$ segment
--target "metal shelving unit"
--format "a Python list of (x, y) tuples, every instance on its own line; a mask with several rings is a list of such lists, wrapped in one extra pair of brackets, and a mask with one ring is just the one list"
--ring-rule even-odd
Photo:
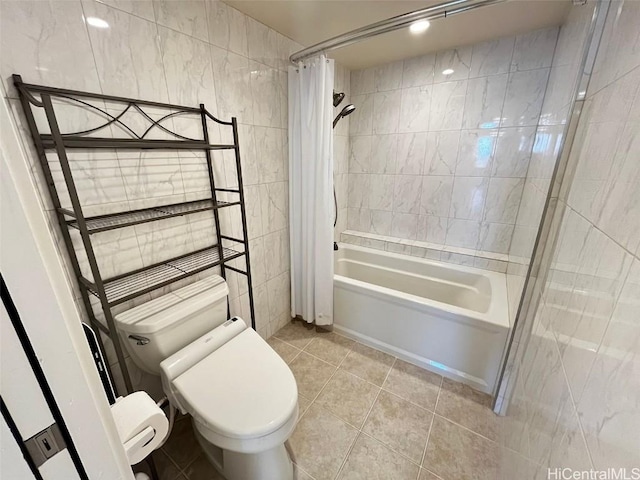
[[(219, 201), (215, 207), (212, 200), (208, 199), (161, 206), (143, 209), (85, 218), (85, 223), (90, 234), (102, 232), (134, 225), (190, 214), (231, 206), (240, 205), (240, 202), (225, 202)], [(73, 218), (71, 220), (67, 220), (67, 224), (75, 229), (79, 229), (78, 223), (75, 219), (73, 212), (65, 210), (64, 214)]]
[[(13, 75), (13, 82), (19, 93), (20, 99), (35, 146), (87, 314), (93, 328), (104, 332), (111, 338), (127, 391), (118, 394), (132, 393), (132, 386), (114, 321), (112, 308), (142, 295), (218, 266), (224, 279), (228, 270), (247, 276), (251, 324), (255, 328), (254, 300), (252, 287), (248, 240), (237, 123), (235, 116), (228, 122), (217, 119), (202, 104), (197, 108), (28, 84), (24, 83), (19, 75)], [(99, 149), (122, 150), (162, 150), (175, 152), (176, 161), (180, 160), (179, 150), (204, 151), (210, 189), (210, 198), (158, 206), (97, 216), (85, 216), (79, 198), (67, 152), (74, 149), (89, 150)], [(103, 278), (96, 258), (91, 236), (107, 231), (211, 210), (215, 225), (215, 233), (210, 246), (110, 278)], [(72, 106), (97, 114), (105, 122), (83, 131), (61, 132), (60, 117), (55, 109), (61, 105)], [(236, 188), (216, 188), (211, 151), (234, 152), (238, 183)], [(222, 208), (240, 207), (243, 233), (243, 239), (221, 233), (219, 212)], [(54, 151), (58, 157), (72, 208), (63, 208), (47, 158), (47, 151)], [(201, 138), (193, 138), (180, 134), (170, 127), (172, 120), (187, 117), (199, 125)], [(71, 237), (70, 230), (79, 231), (91, 272), (91, 280), (83, 275)], [(233, 144), (210, 144), (208, 120), (224, 128), (230, 128), (233, 136)], [(147, 121), (148, 127), (139, 134), (127, 122), (127, 116), (132, 114)], [(98, 298), (107, 326), (98, 321), (90, 301), (90, 294)], [(245, 257), (245, 271), (227, 263)], [(220, 193), (236, 195), (237, 201), (225, 201), (217, 200)], [(157, 139), (147, 138), (151, 132), (158, 132), (169, 138)], [(127, 134), (127, 138), (113, 137), (116, 129)], [(145, 109), (163, 113), (154, 119)]]

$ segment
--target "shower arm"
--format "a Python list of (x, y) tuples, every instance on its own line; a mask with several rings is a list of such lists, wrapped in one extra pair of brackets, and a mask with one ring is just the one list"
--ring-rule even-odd
[(434, 20), (503, 2), (509, 0), (453, 0), (447, 2), (393, 17), (347, 32), (316, 44), (294, 53), (290, 57), (290, 62), (295, 65), (301, 61), (321, 53), (345, 47), (366, 39), (406, 27), (419, 20)]

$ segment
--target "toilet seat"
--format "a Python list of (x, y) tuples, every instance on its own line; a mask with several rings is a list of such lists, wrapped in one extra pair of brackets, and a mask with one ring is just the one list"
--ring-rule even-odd
[(291, 370), (273, 349), (253, 329), (246, 329), (172, 381), (182, 404), (192, 416), (197, 430), (208, 440), (219, 447), (244, 453), (259, 452), (284, 442), (294, 429), (297, 418), (297, 386)]

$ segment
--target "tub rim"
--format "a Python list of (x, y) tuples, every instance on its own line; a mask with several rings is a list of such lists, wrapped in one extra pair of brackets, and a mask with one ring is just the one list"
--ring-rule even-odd
[(447, 319), (485, 330), (495, 331), (497, 329), (510, 328), (510, 321), (508, 309), (507, 296), (506, 274), (484, 270), (478, 268), (455, 264), (398, 253), (385, 251), (349, 244), (339, 243), (339, 249), (352, 250), (411, 261), (420, 264), (437, 266), (465, 273), (472, 273), (488, 278), (491, 286), (491, 297), (488, 310), (483, 313), (386, 287), (340, 275), (334, 273), (334, 284), (346, 289), (372, 295), (363, 291), (375, 292), (375, 295), (384, 297), (388, 301), (407, 307), (421, 310), (432, 314), (436, 313), (447, 317)]

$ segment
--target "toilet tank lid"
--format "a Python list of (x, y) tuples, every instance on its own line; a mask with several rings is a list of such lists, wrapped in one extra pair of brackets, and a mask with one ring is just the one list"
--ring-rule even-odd
[(168, 327), (177, 325), (193, 314), (225, 298), (229, 293), (228, 287), (224, 279), (216, 274), (142, 304), (115, 316), (115, 321), (118, 328), (128, 333), (139, 334), (151, 334), (156, 333)]

